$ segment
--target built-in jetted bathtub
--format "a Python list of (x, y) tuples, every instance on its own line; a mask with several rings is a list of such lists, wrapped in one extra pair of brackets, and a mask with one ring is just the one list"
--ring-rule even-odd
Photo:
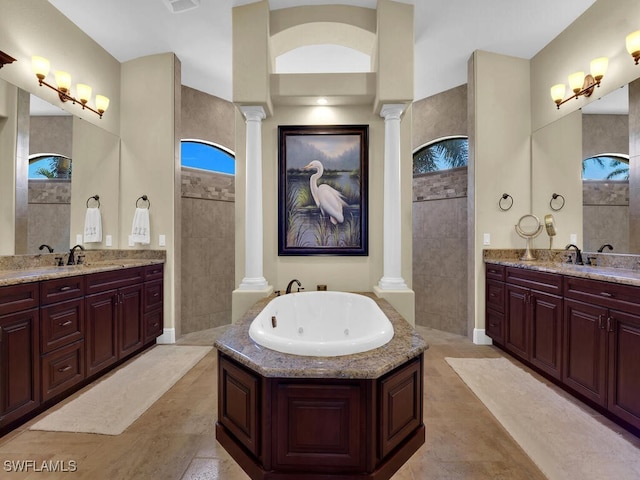
[(367, 296), (352, 293), (332, 291), (319, 291), (315, 292), (301, 292), (279, 296), (272, 299), (252, 322), (249, 331), (250, 337), (257, 343), (270, 349), (285, 353), (307, 356), (336, 356), (353, 354), (363, 352), (383, 346), (391, 340), (394, 334), (393, 326), (376, 302)]

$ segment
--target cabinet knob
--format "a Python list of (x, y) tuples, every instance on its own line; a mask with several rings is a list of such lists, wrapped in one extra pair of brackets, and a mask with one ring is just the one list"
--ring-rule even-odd
[(68, 326), (72, 324), (72, 321), (70, 320), (68, 320), (62, 323), (59, 323), (60, 328), (61, 327), (65, 327)]
[(72, 289), (72, 287), (67, 285), (60, 287), (59, 291), (62, 292), (67, 291)]
[(66, 365), (66, 366), (59, 368), (58, 367), (58, 372), (62, 373), (67, 371), (71, 369), (72, 367), (70, 365)]

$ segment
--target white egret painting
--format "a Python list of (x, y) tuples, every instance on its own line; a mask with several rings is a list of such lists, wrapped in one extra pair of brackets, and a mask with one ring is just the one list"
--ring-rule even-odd
[(364, 125), (349, 126), (279, 126), (279, 255), (367, 255), (367, 200), (366, 196), (368, 153), (368, 127)]

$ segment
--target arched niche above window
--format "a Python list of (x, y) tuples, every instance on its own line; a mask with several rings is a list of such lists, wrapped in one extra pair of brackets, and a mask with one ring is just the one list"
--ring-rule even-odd
[(275, 73), (279, 74), (300, 73), (360, 73), (371, 72), (371, 56), (355, 49), (339, 45), (330, 44), (302, 46), (289, 51), (275, 58)]

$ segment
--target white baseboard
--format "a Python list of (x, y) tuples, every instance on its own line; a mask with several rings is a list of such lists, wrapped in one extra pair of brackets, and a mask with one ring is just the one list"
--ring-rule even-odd
[(475, 328), (473, 332), (473, 343), (479, 345), (493, 345), (492, 339), (485, 334), (485, 329), (479, 329)]
[(163, 334), (159, 336), (156, 340), (157, 344), (175, 344), (176, 342), (175, 332), (175, 328), (164, 328), (163, 333)]

